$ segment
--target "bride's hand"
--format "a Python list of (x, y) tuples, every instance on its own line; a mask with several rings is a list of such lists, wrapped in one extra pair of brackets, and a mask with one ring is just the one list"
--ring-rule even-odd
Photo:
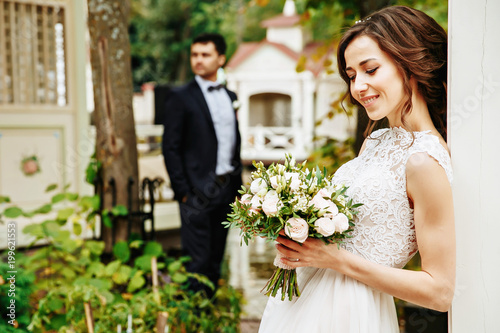
[(286, 237), (282, 230), (277, 240), (276, 249), (285, 257), (281, 259), (283, 263), (293, 268), (309, 266), (320, 268), (334, 268), (340, 259), (343, 249), (338, 248), (337, 244), (332, 244), (328, 245), (319, 239), (309, 238), (302, 244), (296, 242)]

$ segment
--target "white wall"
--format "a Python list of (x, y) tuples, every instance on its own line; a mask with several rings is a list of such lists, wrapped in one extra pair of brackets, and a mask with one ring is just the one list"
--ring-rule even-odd
[(286, 45), (288, 47), (292, 50), (298, 53), (302, 51), (305, 44), (304, 38), (304, 34), (300, 25), (295, 27), (268, 27), (266, 37), (268, 41)]
[(500, 36), (500, 21), (498, 17), (500, 10), (500, 1), (476, 0), (473, 5), (469, 0), (455, 0), (450, 2), (449, 38), (450, 42), (449, 121), (449, 139), (455, 176), (453, 185), (457, 232), (457, 279), (455, 299), (451, 311), (450, 331), (454, 333), (500, 332), (500, 217), (498, 210), (500, 195), (500, 150), (498, 146), (500, 130)]

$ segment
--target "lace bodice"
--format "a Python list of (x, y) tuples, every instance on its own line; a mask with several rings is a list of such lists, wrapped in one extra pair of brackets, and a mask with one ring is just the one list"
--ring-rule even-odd
[(359, 208), (360, 212), (355, 218), (353, 236), (343, 245), (348, 251), (358, 254), (371, 261), (388, 266), (402, 268), (418, 250), (416, 239), (413, 214), (413, 210), (410, 206), (406, 190), (406, 163), (412, 154), (424, 152), (434, 158), (444, 169), (451, 184), (452, 178), (451, 160), (447, 151), (440, 143), (439, 139), (428, 131), (422, 132), (414, 132), (415, 139), (412, 145), (412, 134), (399, 127), (375, 131), (367, 141), (364, 151), (358, 157), (343, 165), (335, 174), (333, 181), (337, 184), (344, 184), (349, 187), (347, 194), (356, 201), (365, 204)]

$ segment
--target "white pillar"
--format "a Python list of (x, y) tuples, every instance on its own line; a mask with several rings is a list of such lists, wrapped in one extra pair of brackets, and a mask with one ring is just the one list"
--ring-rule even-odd
[(454, 195), (457, 237), (457, 276), (456, 293), (451, 312), (450, 323), (450, 332), (457, 333), (500, 332), (500, 215), (498, 210), (500, 195), (500, 150), (498, 141), (500, 140), (500, 46), (500, 21), (497, 16), (500, 11), (500, 1), (477, 0), (473, 4), (467, 0), (450, 0), (449, 17), (450, 64), (449, 83), (449, 143), (451, 147), (454, 175), (453, 191)]

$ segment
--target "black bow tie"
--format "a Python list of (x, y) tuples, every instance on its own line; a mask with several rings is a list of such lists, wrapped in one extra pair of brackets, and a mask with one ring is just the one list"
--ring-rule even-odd
[(215, 90), (219, 90), (225, 87), (221, 84), (214, 86), (210, 86), (208, 87), (208, 91), (211, 92)]

